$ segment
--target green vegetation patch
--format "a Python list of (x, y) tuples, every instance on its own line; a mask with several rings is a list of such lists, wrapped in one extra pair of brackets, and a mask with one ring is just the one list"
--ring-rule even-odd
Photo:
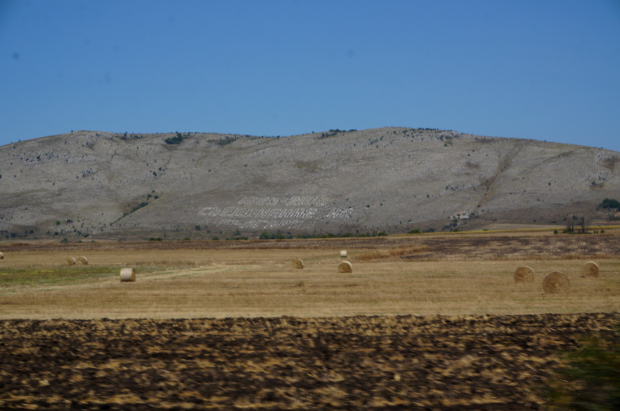
[(181, 134), (183, 133), (176, 132), (176, 136), (168, 138), (164, 140), (166, 144), (170, 144), (172, 145), (176, 144), (180, 144), (184, 141), (183, 140), (190, 136), (188, 132), (186, 135)]
[[(119, 267), (100, 267), (90, 266), (82, 267), (72, 266), (70, 267), (42, 268), (6, 268), (0, 269), (0, 287), (6, 287), (24, 285), (38, 285), (43, 284), (54, 285), (69, 284), (86, 280), (95, 280), (105, 278), (119, 276)], [(162, 268), (154, 267), (143, 267), (139, 269), (139, 273), (148, 273), (162, 270)]]
[(559, 353), (563, 360), (562, 366), (555, 369), (555, 376), (546, 382), (542, 390), (543, 396), (547, 397), (549, 408), (567, 410), (620, 410), (620, 326), (616, 325), (615, 332), (604, 332), (582, 338), (580, 345), (577, 350)]
[(217, 144), (221, 146), (224, 146), (232, 143), (237, 140), (236, 138), (224, 137), (226, 138), (217, 141)]
[(614, 199), (605, 198), (599, 205), (599, 208), (608, 209), (620, 209), (620, 202)]

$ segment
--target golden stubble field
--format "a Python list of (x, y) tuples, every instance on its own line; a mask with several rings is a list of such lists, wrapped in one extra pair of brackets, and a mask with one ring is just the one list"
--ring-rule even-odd
[[(384, 248), (364, 248), (364, 241), (355, 244), (360, 248), (348, 250), (348, 260), (353, 263), (353, 274), (338, 273), (337, 267), (342, 260), (339, 248), (328, 248), (332, 243), (324, 241), (321, 248), (148, 249), (131, 246), (89, 250), (23, 249), (5, 252), (6, 258), (0, 261), (0, 318), (205, 318), (275, 316), (319, 317), (326, 316), (414, 314), (420, 315), (511, 314), (602, 312), (618, 311), (620, 307), (620, 259), (606, 252), (597, 261), (601, 275), (595, 279), (581, 278), (581, 266), (594, 255), (581, 256), (569, 247), (564, 258), (557, 255), (548, 259), (535, 254), (498, 258), (506, 248), (492, 237), (488, 240), (487, 255), (481, 255), (481, 238), (472, 238), (477, 258), (455, 257), (444, 250), (431, 259), (442, 238), (426, 239), (429, 244), (394, 244)], [(553, 270), (568, 274), (572, 287), (569, 293), (557, 295), (543, 294), (542, 278)], [(523, 265), (533, 268), (537, 275), (533, 284), (515, 284), (513, 277), (515, 269)], [(137, 267), (136, 283), (120, 283), (118, 273), (122, 266)], [(89, 266), (64, 266), (64, 257), (86, 255)], [(306, 265), (302, 270), (291, 268), (292, 258), (301, 258)], [(404, 250), (403, 256), (389, 257), (390, 250)], [(25, 271), (31, 275), (28, 281), (19, 283)], [(377, 254), (384, 254), (384, 258), (366, 258)], [(87, 270), (96, 270), (97, 275), (89, 275)], [(523, 249), (536, 249), (536, 244), (530, 245)]]

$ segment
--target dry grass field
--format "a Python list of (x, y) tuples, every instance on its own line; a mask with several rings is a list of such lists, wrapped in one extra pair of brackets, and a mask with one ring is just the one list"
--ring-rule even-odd
[[(417, 315), (516, 314), (601, 312), (619, 311), (620, 307), (620, 257), (609, 252), (616, 244), (617, 236), (593, 238), (592, 244), (608, 251), (589, 250), (587, 244), (554, 244), (555, 236), (547, 236), (532, 244), (523, 244), (530, 237), (523, 235), (515, 239), (467, 237), (444, 239), (437, 237), (418, 240), (418, 244), (382, 244), (385, 248), (366, 248), (363, 241), (356, 244), (362, 248), (348, 249), (353, 268), (352, 274), (338, 273), (337, 266), (342, 261), (339, 248), (329, 241), (318, 241), (317, 248), (266, 248), (147, 249), (130, 246), (107, 249), (75, 250), (23, 247), (19, 250), (5, 252), (6, 258), (0, 262), (0, 318), (200, 318), (288, 316), (303, 317), (412, 314)], [(543, 277), (554, 270), (568, 274), (572, 287), (569, 293), (560, 295), (544, 294), (542, 288)], [(532, 267), (536, 274), (533, 284), (514, 284), (513, 273), (521, 265)], [(599, 278), (581, 278), (581, 265), (595, 257), (601, 268)], [(135, 283), (121, 283), (118, 276), (120, 267), (137, 267), (138, 279)], [(89, 265), (64, 266), (64, 257), (82, 255), (88, 257)], [(306, 265), (302, 270), (290, 268), (292, 258), (301, 258)], [(539, 254), (545, 246), (559, 252), (547, 257)], [(270, 243), (287, 247), (293, 242)], [(452, 241), (452, 254), (444, 245)]]
[[(575, 349), (579, 334), (609, 333), (620, 312), (620, 239), (619, 235), (560, 236), (522, 233), (513, 235), (416, 236), (365, 240), (354, 239), (248, 242), (97, 243), (80, 245), (17, 244), (0, 246), (6, 257), (0, 261), (0, 408), (57, 409), (275, 409), (506, 410), (537, 409), (542, 402), (534, 388), (558, 364), (557, 349)], [(567, 294), (543, 294), (542, 278), (555, 270), (566, 273), (572, 285)], [(525, 265), (535, 269), (535, 282), (515, 284), (513, 275), (517, 267)], [(591, 259), (600, 265), (599, 278), (581, 278), (581, 266)], [(347, 249), (354, 273), (337, 273), (342, 249)], [(119, 282), (120, 267), (136, 267), (137, 282)], [(89, 265), (65, 266), (65, 257), (87, 256)], [(304, 269), (291, 268), (293, 257), (304, 260)]]

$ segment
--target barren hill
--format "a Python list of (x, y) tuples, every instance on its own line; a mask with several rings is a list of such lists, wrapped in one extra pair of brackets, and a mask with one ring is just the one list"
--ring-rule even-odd
[[(255, 237), (264, 231), (291, 234), (406, 232), (413, 229), (449, 230), (457, 226), (452, 216), (459, 218), (458, 225), (473, 228), (495, 223), (561, 224), (568, 214), (584, 215), (591, 220), (610, 218), (596, 207), (605, 198), (620, 198), (620, 153), (603, 149), (519, 139), (484, 137), (450, 131), (390, 127), (359, 131), (335, 131), (279, 138), (201, 133), (133, 134), (81, 131), (0, 146), (0, 233), (3, 238), (67, 238), (72, 241), (87, 235), (93, 238), (187, 238), (227, 237), (234, 234)], [(471, 218), (459, 220), (464, 212)]]

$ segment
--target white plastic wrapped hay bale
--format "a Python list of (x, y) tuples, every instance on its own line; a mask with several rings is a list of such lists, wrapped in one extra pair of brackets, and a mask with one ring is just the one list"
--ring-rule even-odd
[(77, 262), (83, 265), (88, 265), (88, 259), (86, 257), (82, 256), (80, 256), (77, 260)]
[(301, 259), (297, 258), (294, 258), (291, 263), (291, 267), (294, 269), (303, 269), (304, 267), (304, 263)]
[(76, 259), (72, 257), (67, 257), (65, 260), (65, 262), (66, 264), (71, 266), (76, 264)]
[(136, 280), (136, 272), (134, 268), (122, 268), (120, 272), (120, 281), (123, 282), (135, 282)]
[(343, 262), (338, 265), (338, 272), (341, 273), (352, 273), (352, 265), (350, 262), (346, 261)]
[(535, 279), (534, 270), (531, 268), (527, 266), (521, 266), (523, 267), (518, 267), (514, 274), (514, 279), (516, 283), (533, 283)]
[(586, 263), (582, 266), (581, 271), (582, 277), (591, 278), (595, 278), (599, 276), (599, 266), (594, 262), (591, 261)]
[(346, 258), (347, 256), (347, 252), (346, 250), (342, 250), (340, 253), (341, 258)]
[(565, 273), (559, 272), (552, 272), (545, 277), (543, 281), (543, 291), (548, 294), (552, 294), (569, 293), (571, 286), (570, 282), (568, 278)]

